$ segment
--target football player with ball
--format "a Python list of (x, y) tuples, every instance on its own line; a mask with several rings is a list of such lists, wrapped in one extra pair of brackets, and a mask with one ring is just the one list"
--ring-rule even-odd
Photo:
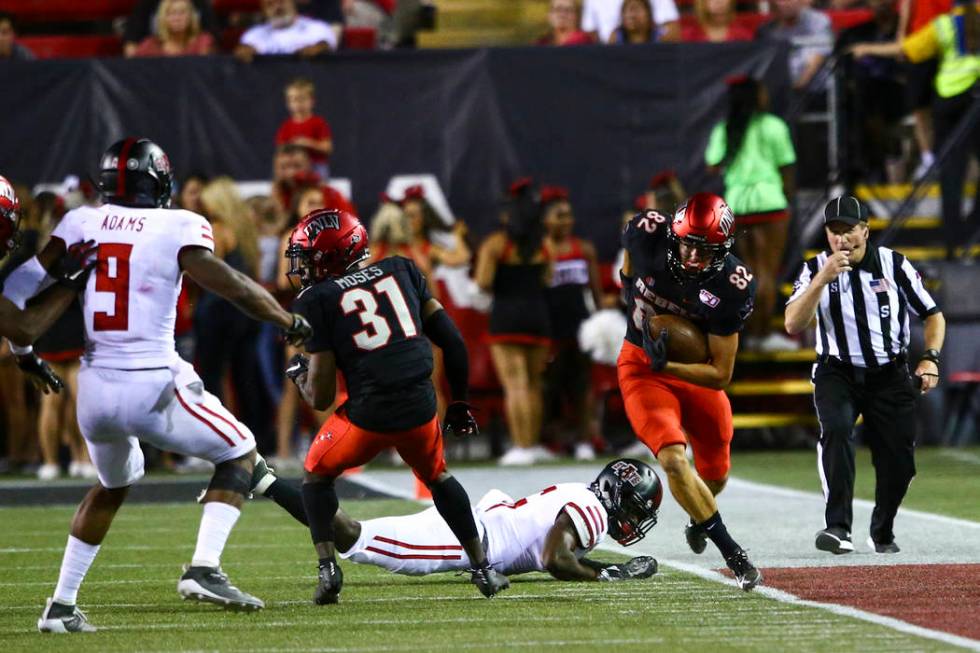
[[(722, 198), (709, 193), (696, 193), (677, 209), (672, 218), (652, 209), (638, 214), (625, 226), (622, 238), (625, 256), (621, 274), (629, 314), (626, 337), (618, 361), (618, 379), (629, 420), (638, 438), (651, 449), (665, 472), (672, 495), (692, 519), (686, 530), (687, 543), (696, 554), (705, 551), (708, 538), (718, 547), (740, 588), (748, 592), (763, 579), (744, 551), (729, 534), (718, 511), (715, 497), (725, 486), (730, 466), (729, 448), (733, 433), (732, 409), (724, 390), (731, 378), (738, 345), (738, 334), (751, 312), (756, 283), (750, 270), (730, 252), (734, 239), (734, 215)], [(689, 441), (693, 452), (695, 470), (691, 469), (684, 450)]]

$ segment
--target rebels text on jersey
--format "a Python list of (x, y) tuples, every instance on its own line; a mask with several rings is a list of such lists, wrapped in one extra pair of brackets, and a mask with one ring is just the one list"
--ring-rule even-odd
[(626, 340), (642, 347), (642, 330), (648, 317), (655, 314), (674, 314), (688, 318), (707, 334), (726, 336), (739, 332), (752, 311), (756, 284), (753, 275), (744, 263), (732, 254), (728, 254), (721, 271), (705, 281), (680, 281), (670, 270), (668, 260), (670, 217), (653, 210), (649, 210), (638, 214), (627, 223), (622, 233), (622, 246), (629, 253), (632, 277), (622, 276), (628, 311)]
[(293, 310), (303, 315), (313, 327), (314, 337), (305, 344), (309, 353), (330, 351), (335, 354), (337, 366), (344, 376), (349, 396), (344, 408), (350, 421), (360, 428), (380, 432), (407, 430), (430, 421), (436, 412), (434, 388), (430, 380), (433, 367), (432, 348), (423, 333), (421, 310), (431, 297), (424, 277), (411, 260), (397, 256), (383, 260), (341, 277), (324, 280), (304, 290), (297, 298)]
[(174, 339), (177, 299), (181, 289), (182, 273), (179, 263), (180, 252), (187, 247), (201, 247), (213, 252), (214, 246), (211, 226), (204, 217), (186, 210), (129, 207), (107, 204), (99, 207), (81, 207), (66, 213), (51, 235), (67, 244), (93, 239), (98, 245), (97, 265), (81, 296), (85, 323), (85, 362), (91, 366), (124, 369), (168, 367), (178, 362)]

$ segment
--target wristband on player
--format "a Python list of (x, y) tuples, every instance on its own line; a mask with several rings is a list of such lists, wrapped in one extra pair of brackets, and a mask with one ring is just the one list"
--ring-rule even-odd
[(919, 361), (927, 360), (932, 362), (938, 366), (940, 365), (940, 352), (935, 349), (927, 349), (920, 357)]

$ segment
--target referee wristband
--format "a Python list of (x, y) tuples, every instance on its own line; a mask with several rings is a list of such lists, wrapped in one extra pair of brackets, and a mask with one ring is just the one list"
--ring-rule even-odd
[(919, 361), (927, 360), (932, 362), (938, 366), (940, 363), (940, 354), (938, 350), (932, 349), (927, 349), (920, 357)]

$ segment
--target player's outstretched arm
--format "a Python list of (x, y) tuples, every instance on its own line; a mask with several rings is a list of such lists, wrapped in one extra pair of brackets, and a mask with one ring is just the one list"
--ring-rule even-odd
[(738, 344), (738, 333), (725, 336), (708, 334), (709, 359), (707, 363), (684, 364), (668, 361), (662, 371), (694, 384), (713, 389), (725, 389), (731, 380)]
[(272, 323), (287, 330), (293, 326), (294, 316), (283, 309), (270, 293), (257, 283), (242, 273), (233, 269), (220, 259), (203, 247), (190, 247), (182, 250), (180, 254), (180, 267), (200, 286), (226, 299), (252, 318)]
[(12, 302), (4, 297), (0, 297), (0, 335), (6, 337), (17, 346), (24, 347), (29, 346), (50, 328), (50, 327), (75, 299), (76, 291), (57, 285), (46, 289), (31, 306), (22, 311)]
[(575, 549), (579, 547), (578, 538), (571, 520), (563, 511), (558, 517), (546, 536), (542, 556), (542, 560), (548, 573), (558, 580), (567, 581), (597, 581), (599, 576), (599, 570), (584, 564), (575, 556)]

